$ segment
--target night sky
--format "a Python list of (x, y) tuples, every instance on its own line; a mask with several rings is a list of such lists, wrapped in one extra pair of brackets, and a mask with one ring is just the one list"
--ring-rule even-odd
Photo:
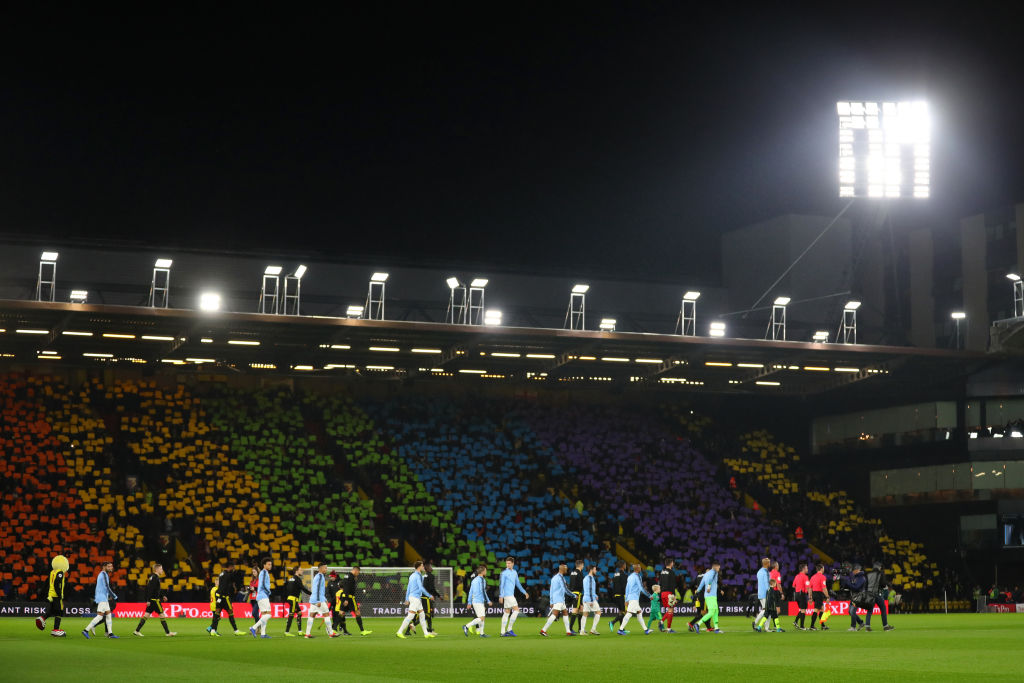
[(377, 11), (255, 10), (240, 4), (232, 11), (185, 4), (163, 15), (61, 14), (3, 17), (0, 89), (0, 232), (51, 237), (89, 237), (220, 248), (314, 250), (339, 258), (377, 258), (404, 263), (456, 261), (674, 280), (715, 280), (720, 232), (785, 212), (837, 213), (835, 100), (928, 98), (935, 118), (933, 201), (914, 210), (911, 219), (951, 225), (963, 215), (1024, 200), (1024, 90), (1019, 71), (1024, 50), (1017, 25), (999, 5), (920, 10), (850, 4), (846, 17), (830, 10), (701, 13), (674, 3), (612, 5), (507, 3), (384, 5)]

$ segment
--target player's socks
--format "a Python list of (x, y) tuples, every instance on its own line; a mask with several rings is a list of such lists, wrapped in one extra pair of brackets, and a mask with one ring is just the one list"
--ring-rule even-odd
[(60, 629), (61, 622), (62, 618), (60, 616), (56, 616), (54, 622), (54, 630), (59, 631)]
[(567, 633), (573, 632), (571, 623), (568, 615), (563, 614), (562, 619)]
[(112, 618), (112, 613), (107, 613), (104, 618), (107, 632), (107, 636), (113, 635)]
[(598, 624), (600, 620), (600, 613), (596, 613), (593, 617), (591, 628), (591, 632), (597, 632)]
[(161, 619), (161, 624), (165, 632), (165, 634), (170, 634), (169, 626), (168, 625), (166, 620), (165, 619)]
[(511, 631), (514, 629), (514, 624), (519, 615), (519, 610), (515, 610), (511, 613), (509, 621), (508, 630)]
[(408, 611), (406, 616), (397, 632), (401, 637), (404, 637), (404, 633), (411, 623), (416, 614)]
[(626, 630), (626, 627), (632, 616), (628, 611), (623, 618), (619, 627), (619, 630), (624, 631)]
[(324, 626), (329, 636), (334, 637), (336, 632), (333, 628), (330, 615), (326, 613), (323, 617)]
[(86, 628), (86, 630), (91, 631), (95, 629), (95, 627), (99, 625), (104, 619), (104, 615), (98, 615), (92, 619)]
[[(294, 617), (294, 614), (290, 612), (287, 619), (286, 626), (285, 634), (288, 634), (292, 625)], [(301, 624), (300, 627), (301, 629)]]
[(814, 612), (813, 614), (812, 612), (811, 623), (810, 628), (813, 629), (815, 628), (815, 624), (817, 620), (818, 616), (818, 612)]
[(555, 620), (556, 617), (553, 612), (548, 618), (546, 622), (542, 628), (542, 632), (547, 632), (548, 629)]
[(147, 617), (143, 616), (140, 620), (135, 631), (137, 633), (141, 632), (142, 629), (147, 620)]
[(426, 622), (426, 618), (424, 612), (419, 612), (419, 623), (423, 631), (424, 637), (430, 637), (430, 632)]
[(585, 614), (581, 614), (579, 617), (579, 633), (586, 633), (586, 624), (587, 618)]
[(501, 621), (501, 634), (504, 634), (507, 630), (510, 613), (504, 612)]

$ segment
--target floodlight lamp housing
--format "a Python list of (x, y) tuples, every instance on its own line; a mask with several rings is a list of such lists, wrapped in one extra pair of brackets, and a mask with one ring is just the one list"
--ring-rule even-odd
[(455, 277), (450, 277), (446, 279), (446, 283), (450, 289), (455, 289), (461, 286), (460, 281)]
[(861, 301), (850, 301), (845, 304), (844, 309), (847, 310), (857, 310), (861, 305)]
[(86, 290), (71, 290), (69, 297), (71, 302), (78, 303), (84, 303), (87, 299), (88, 294)]
[(154, 268), (160, 268), (167, 269), (172, 266), (173, 260), (166, 258), (157, 258), (154, 264)]
[(470, 282), (470, 286), (476, 288), (482, 288), (486, 287), (489, 281), (487, 278), (476, 278)]
[(307, 271), (307, 266), (303, 265), (299, 265), (295, 270), (292, 276), (297, 279), (301, 279)]
[(216, 311), (220, 310), (221, 304), (221, 298), (220, 294), (213, 292), (205, 292), (200, 295), (199, 304), (200, 310), (207, 311)]
[(382, 272), (374, 272), (371, 277), (371, 282), (379, 283), (383, 283), (387, 281), (389, 274)]
[(701, 295), (701, 293), (696, 291), (688, 291), (683, 294), (683, 299), (687, 301), (696, 301)]
[(276, 276), (280, 275), (283, 269), (281, 266), (275, 266), (271, 265), (266, 267), (264, 274), (270, 276)]
[(59, 256), (58, 252), (52, 251), (43, 251), (40, 256), (40, 260), (44, 262), (56, 262)]
[(774, 305), (779, 306), (785, 306), (789, 304), (792, 298), (784, 296), (779, 296), (774, 301)]
[(1021, 276), (1019, 274), (1015, 273), (1007, 273), (1006, 278), (1014, 282), (1017, 282), (1021, 280)]
[(966, 313), (961, 311), (951, 312), (951, 318), (955, 320), (961, 320), (966, 318)]
[(575, 294), (585, 294), (589, 289), (589, 284), (577, 284), (573, 286), (571, 291)]

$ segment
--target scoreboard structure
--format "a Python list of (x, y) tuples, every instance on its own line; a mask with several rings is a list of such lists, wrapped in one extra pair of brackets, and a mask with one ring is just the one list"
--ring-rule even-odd
[(841, 101), (837, 103), (839, 153), (838, 164), (839, 196), (849, 198), (862, 197), (884, 199), (912, 198), (927, 199), (930, 195), (931, 124), (928, 104), (923, 101), (889, 102)]

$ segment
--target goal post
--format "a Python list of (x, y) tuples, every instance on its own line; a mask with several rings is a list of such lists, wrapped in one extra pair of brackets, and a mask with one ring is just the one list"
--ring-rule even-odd
[[(407, 609), (403, 606), (409, 575), (414, 571), (413, 567), (372, 567), (362, 566), (356, 582), (356, 600), (360, 606), (362, 617), (382, 617), (405, 616)], [(434, 617), (453, 617), (454, 573), (453, 568), (435, 566), (431, 569), (434, 575), (436, 588), (441, 597), (434, 603)], [(347, 566), (328, 566), (328, 575), (335, 571), (340, 578), (344, 578), (352, 568)], [(317, 571), (317, 567), (311, 567), (305, 581), (307, 590), (311, 584), (313, 574)]]

